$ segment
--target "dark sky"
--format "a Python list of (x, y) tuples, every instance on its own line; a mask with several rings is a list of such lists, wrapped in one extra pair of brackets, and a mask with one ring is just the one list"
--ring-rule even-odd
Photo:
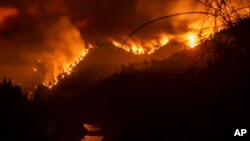
[[(73, 62), (79, 56), (79, 52), (88, 48), (90, 44), (94, 45), (97, 49), (110, 45), (110, 39), (114, 39), (119, 41), (123, 41), (125, 37), (139, 25), (158, 17), (181, 12), (202, 10), (200, 5), (194, 0), (0, 0), (0, 79), (5, 76), (14, 78), (15, 81), (26, 85), (33, 85), (46, 79), (51, 79), (56, 76), (65, 64)], [(148, 34), (152, 36), (163, 32), (169, 35), (182, 35), (191, 29), (190, 24), (194, 22), (199, 16), (183, 16), (162, 21), (151, 25), (134, 35), (142, 40), (148, 38)]]

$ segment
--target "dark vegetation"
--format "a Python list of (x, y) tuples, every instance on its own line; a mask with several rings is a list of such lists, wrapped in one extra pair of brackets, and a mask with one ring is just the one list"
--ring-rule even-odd
[[(202, 2), (207, 8), (207, 12), (212, 14), (206, 15), (204, 22), (210, 15), (217, 21), (222, 21), (223, 25), (225, 29), (217, 33), (206, 40), (194, 50), (184, 50), (165, 60), (145, 62), (132, 64), (122, 67), (120, 72), (101, 82), (96, 85), (80, 98), (79, 102), (83, 104), (85, 115), (101, 126), (106, 130), (106, 140), (126, 141), (133, 140), (211, 140), (229, 140), (233, 138), (233, 133), (236, 128), (249, 128), (250, 122), (249, 102), (250, 98), (249, 94), (250, 68), (250, 52), (249, 48), (250, 40), (250, 19), (247, 17), (242, 17), (237, 13), (237, 9), (231, 6), (230, 1), (223, 1), (218, 0), (212, 1), (207, 0)], [(133, 32), (128, 36), (132, 36)]]
[(31, 141), (61, 141), (80, 140), (84, 136), (86, 131), (83, 127), (83, 118), (73, 110), (73, 108), (68, 105), (60, 105), (60, 110), (57, 106), (49, 105), (52, 107), (49, 107), (42, 102), (40, 98), (40, 93), (48, 90), (47, 88), (40, 86), (40, 88), (34, 93), (34, 97), (30, 97), (27, 93), (23, 93), (19, 85), (12, 85), (11, 80), (4, 79), (2, 83), (0, 83), (0, 107), (1, 111), (0, 122), (0, 141), (16, 141), (20, 140)]
[[(181, 52), (166, 60), (151, 62), (151, 66), (141, 69), (139, 64), (132, 64), (125, 67), (118, 73), (94, 86), (81, 100), (83, 107), (88, 107), (82, 111), (86, 111), (95, 109), (95, 113), (86, 112), (86, 116), (93, 114), (91, 118), (98, 117), (97, 121), (107, 130), (107, 140), (127, 141), (130, 140), (210, 140), (229, 140), (233, 135), (233, 130), (238, 126), (249, 127), (250, 123), (249, 101), (250, 99), (249, 92), (250, 70), (249, 33), (250, 18), (242, 20), (232, 27), (217, 34), (212, 38), (198, 47), (196, 51), (192, 50), (188, 50)], [(185, 71), (183, 69), (171, 71), (168, 67), (174, 64), (182, 66), (189, 62)]]
[(27, 98), (27, 94), (22, 92), (21, 87), (17, 85), (12, 86), (11, 80), (7, 81), (5, 78), (1, 84), (0, 82), (0, 102), (1, 116), (0, 120), (1, 128), (0, 140), (6, 141), (9, 140), (21, 140), (19, 139), (35, 140), (38, 135), (42, 133), (39, 127), (39, 124), (42, 124), (37, 122), (38, 117), (37, 111), (33, 102), (29, 101)]
[(225, 11), (224, 6), (230, 6), (230, 2), (217, 0), (213, 1), (206, 0), (202, 2), (207, 8), (207, 12), (211, 13), (215, 18), (224, 22), (225, 29), (217, 33), (206, 40), (196, 48), (192, 50), (184, 50), (167, 59), (158, 61), (146, 61), (123, 66), (120, 71), (108, 78), (97, 82), (93, 85), (84, 88), (82, 95), (77, 95), (62, 102), (57, 102), (59, 95), (49, 102), (42, 100), (41, 97), (44, 93), (50, 93), (63, 92), (63, 87), (68, 92), (70, 87), (63, 86), (59, 86), (55, 89), (49, 90), (43, 86), (39, 86), (32, 99), (28, 98), (28, 94), (22, 92), (21, 87), (16, 85), (12, 86), (11, 81), (4, 80), (0, 85), (1, 123), (1, 129), (0, 140), (7, 141), (23, 140), (32, 141), (36, 140), (69, 141), (80, 140), (86, 133), (82, 126), (83, 122), (96, 124), (102, 128), (105, 141), (120, 141), (143, 140), (154, 141), (177, 140), (201, 140), (205, 141), (216, 140), (228, 140), (232, 137), (234, 128), (247, 128), (250, 124), (250, 114), (249, 109), (250, 91), (249, 87), (250, 75), (250, 51), (249, 47), (250, 41), (250, 19), (247, 17), (240, 17), (237, 13), (237, 9), (232, 8)]

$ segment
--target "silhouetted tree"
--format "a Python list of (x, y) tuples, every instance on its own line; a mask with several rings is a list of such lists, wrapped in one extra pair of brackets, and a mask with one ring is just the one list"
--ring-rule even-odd
[(40, 127), (36, 124), (43, 121), (37, 118), (36, 114), (36, 110), (35, 106), (32, 101), (27, 100), (27, 95), (24, 95), (20, 85), (13, 85), (11, 79), (7, 80), (8, 79), (4, 78), (2, 83), (0, 83), (0, 109), (1, 113), (0, 120), (0, 140), (7, 141), (11, 141), (24, 140), (29, 141), (38, 140), (42, 140), (42, 131), (41, 127)]

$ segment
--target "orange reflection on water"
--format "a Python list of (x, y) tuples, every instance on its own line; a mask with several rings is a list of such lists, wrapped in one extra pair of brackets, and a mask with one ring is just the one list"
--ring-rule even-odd
[(102, 136), (91, 136), (87, 135), (80, 141), (102, 141), (104, 137)]
[(85, 123), (84, 125), (83, 123), (83, 127), (86, 129), (87, 129), (88, 132), (97, 132), (101, 130), (101, 128), (97, 127), (97, 126)]

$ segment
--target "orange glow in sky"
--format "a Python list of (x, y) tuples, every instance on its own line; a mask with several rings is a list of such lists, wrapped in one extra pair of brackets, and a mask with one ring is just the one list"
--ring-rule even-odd
[(18, 11), (16, 10), (18, 9), (12, 8), (0, 8), (0, 23), (2, 23), (6, 17), (12, 16), (16, 15)]

